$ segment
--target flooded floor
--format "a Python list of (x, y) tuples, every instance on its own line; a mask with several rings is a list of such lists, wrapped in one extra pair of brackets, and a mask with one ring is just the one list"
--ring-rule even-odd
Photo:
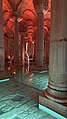
[(40, 109), (39, 108), (38, 106), (39, 102), (39, 96), (46, 88), (48, 84), (48, 72), (47, 70), (43, 71), (30, 70), (29, 72), (25, 69), (24, 71), (23, 67), (20, 71), (16, 72), (14, 70), (14, 74), (16, 75), (11, 74), (9, 78), (10, 79), (2, 82), (0, 82), (0, 119), (58, 119), (45, 112)]

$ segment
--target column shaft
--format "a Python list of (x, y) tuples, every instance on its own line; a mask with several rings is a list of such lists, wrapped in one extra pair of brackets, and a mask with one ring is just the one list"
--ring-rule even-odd
[(15, 35), (14, 42), (14, 61), (17, 66), (19, 62), (19, 24), (17, 20), (17, 17), (15, 17), (15, 32), (14, 37)]
[[(56, 99), (55, 100), (59, 102), (65, 102), (63, 103), (67, 102), (67, 61), (66, 63), (67, 59), (67, 24), (66, 26), (67, 22), (67, 16), (66, 12), (67, 8), (67, 1), (65, 0), (65, 1), (63, 0), (59, 1), (61, 0), (57, 1), (59, 0), (54, 1), (56, 0), (52, 0), (52, 17), (51, 30), (51, 34), (50, 49), (50, 54), (49, 69), (49, 81), (48, 90), (47, 90), (50, 94), (55, 96), (56, 98)], [(59, 100), (57, 99), (59, 96), (60, 98)], [(53, 99), (54, 101), (54, 98)]]
[(42, 13), (38, 13), (38, 18), (37, 31), (37, 57), (36, 64), (39, 66), (44, 66), (44, 14)]
[(21, 44), (22, 48), (21, 46), (22, 50), (21, 48), (22, 52), (21, 57), (22, 61), (21, 61), (24, 66), (25, 60), (24, 62), (25, 58), (24, 59), (25, 55), (24, 57), (25, 53), (25, 42), (24, 35), (22, 35), (21, 38)]
[(44, 6), (44, 1), (40, 0), (40, 1), (37, 0), (33, 0), (35, 9), (38, 17), (37, 22), (37, 38), (36, 43), (37, 41), (36, 46), (37, 44), (36, 55), (36, 62), (37, 66), (44, 66), (44, 12), (43, 14)]
[(3, 70), (4, 70), (4, 59), (5, 61), (4, 56), (4, 42), (3, 29), (3, 25), (2, 12), (2, 0), (0, 0), (0, 71)]
[(67, 9), (67, 0), (51, 0), (51, 26), (50, 43), (50, 49), (49, 66), (49, 80), (48, 87), (40, 97), (39, 95), (39, 100), (40, 104), (44, 105), (49, 108), (66, 117), (67, 117), (67, 11), (66, 13)]

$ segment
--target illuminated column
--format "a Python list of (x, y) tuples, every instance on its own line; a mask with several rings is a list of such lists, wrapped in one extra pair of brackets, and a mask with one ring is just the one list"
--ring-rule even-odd
[(15, 28), (14, 41), (14, 61), (17, 67), (19, 64), (18, 65), (19, 62), (19, 22), (17, 21), (17, 17), (15, 17)]
[(51, 30), (50, 47), (50, 51), (49, 68), (49, 80), (48, 87), (45, 91), (42, 96), (39, 97), (40, 104), (42, 104), (57, 112), (66, 117), (67, 117), (67, 12), (66, 14), (67, 8), (67, 0), (52, 0), (52, 6), (51, 11), (52, 9), (51, 25)]
[(37, 55), (36, 60), (36, 64), (39, 66), (44, 66), (44, 15), (43, 11), (44, 7), (44, 3), (43, 0), (35, 0), (33, 1), (34, 5), (34, 6), (36, 10), (38, 16), (37, 25), (37, 44), (36, 42), (37, 46), (37, 52), (36, 50), (37, 54), (36, 52)]
[(0, 71), (4, 70), (4, 59), (5, 61), (4, 56), (4, 42), (3, 29), (3, 25), (2, 12), (2, 0), (0, 0)]

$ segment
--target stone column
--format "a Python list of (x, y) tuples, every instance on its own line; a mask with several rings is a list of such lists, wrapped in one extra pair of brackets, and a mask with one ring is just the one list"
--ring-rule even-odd
[(37, 53), (36, 62), (37, 66), (44, 66), (44, 15), (43, 11), (44, 7), (44, 1), (42, 0), (35, 0), (33, 1), (34, 5), (34, 6), (38, 16), (37, 25), (37, 44), (36, 42), (37, 46), (37, 50), (36, 53), (37, 51), (36, 55)]
[(67, 12), (66, 14), (67, 8), (67, 0), (52, 0), (52, 6), (51, 10), (52, 14), (51, 19), (51, 32), (50, 45), (50, 49), (49, 66), (49, 80), (48, 87), (45, 91), (45, 93), (43, 93), (43, 95), (39, 97), (40, 103), (44, 105), (66, 117), (67, 117)]
[(19, 63), (19, 24), (17, 20), (17, 17), (15, 17), (15, 28), (14, 41), (14, 61), (16, 65), (17, 67)]
[(4, 41), (5, 47), (4, 45), (5, 51), (5, 61), (7, 59), (8, 55), (8, 37), (4, 35)]
[(21, 64), (24, 65), (25, 61), (24, 62), (25, 58), (24, 60), (25, 48), (25, 41), (24, 34), (22, 34), (21, 37)]
[(3, 25), (2, 12), (2, 0), (0, 0), (0, 71), (4, 70), (4, 59), (5, 61), (4, 54), (4, 42), (3, 29)]

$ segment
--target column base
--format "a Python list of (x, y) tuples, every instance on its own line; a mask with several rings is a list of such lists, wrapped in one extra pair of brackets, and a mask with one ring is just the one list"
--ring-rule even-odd
[(2, 79), (6, 80), (5, 79), (10, 77), (10, 73), (4, 70), (5, 71), (0, 71), (0, 80), (4, 80)]
[(48, 69), (44, 66), (37, 66), (36, 64), (31, 66), (32, 70), (40, 71), (44, 71)]
[(39, 96), (39, 104), (40, 104), (54, 111), (63, 116), (67, 118), (67, 103), (63, 104), (65, 103), (62, 104), (49, 99), (46, 97), (45, 93), (43, 93), (43, 94)]

